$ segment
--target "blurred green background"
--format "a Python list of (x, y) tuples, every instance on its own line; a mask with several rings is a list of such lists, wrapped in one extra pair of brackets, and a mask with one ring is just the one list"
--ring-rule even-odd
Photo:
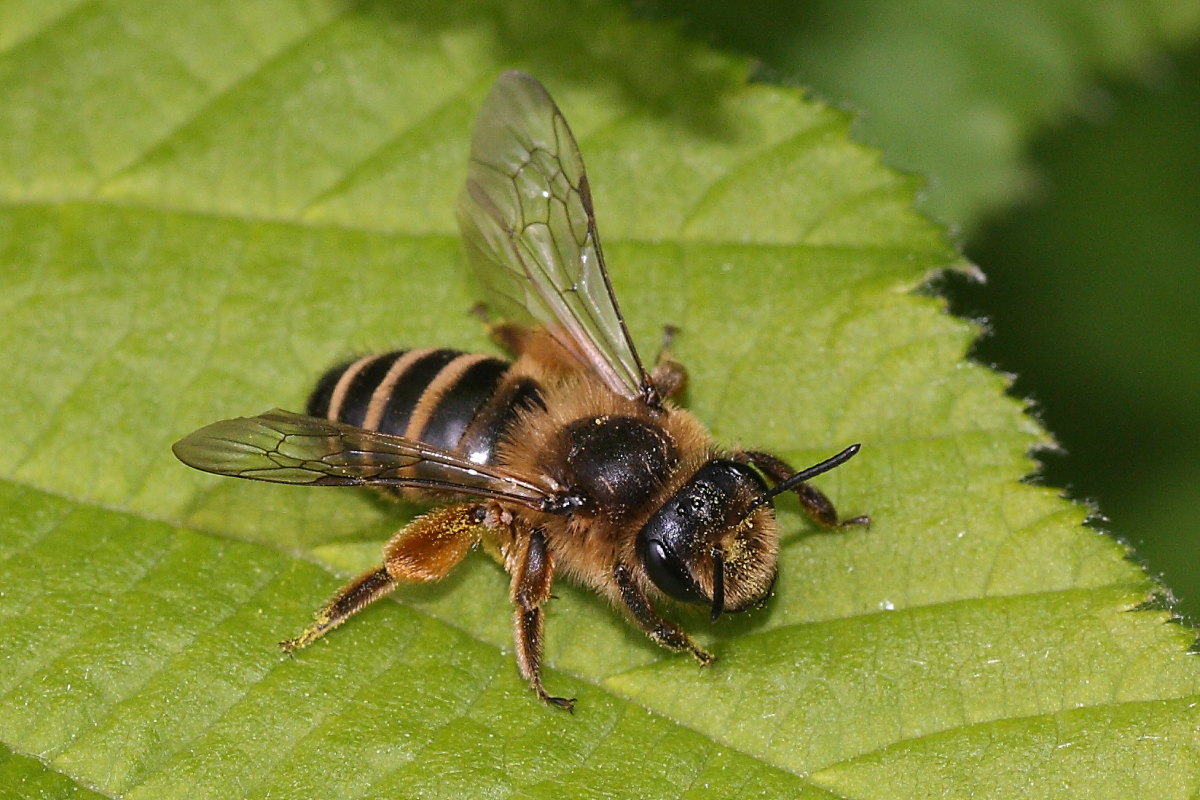
[(993, 216), (966, 243), (967, 253), (989, 273), (989, 286), (957, 292), (961, 306), (983, 310), (994, 318), (995, 335), (977, 346), (978, 357), (1017, 373), (1016, 391), (1039, 401), (1039, 414), (1068, 453), (1045, 457), (1045, 482), (1070, 488), (1073, 496), (1094, 498), (1107, 521), (1102, 526), (1128, 540), (1151, 573), (1161, 574), (1180, 599), (1179, 609), (1193, 622), (1200, 620), (1200, 418), (1200, 184), (1200, 47), (1155, 64), (1148, 77), (1105, 81), (1098, 121), (1075, 121), (1043, 132), (1031, 145), (1032, 158), (1042, 174), (1043, 189), (1034, 200)]
[(673, 20), (688, 34), (752, 57), (757, 79), (801, 86), (858, 114), (857, 136), (879, 147), (893, 166), (927, 176), (926, 210), (956, 231), (965, 252), (988, 276), (984, 285), (953, 277), (940, 285), (957, 313), (987, 320), (989, 333), (976, 347), (975, 358), (1017, 375), (1012, 392), (1034, 402), (1034, 411), (1061, 443), (1062, 452), (1041, 453), (1041, 481), (1095, 504), (1097, 526), (1132, 544), (1136, 558), (1170, 587), (1179, 602), (1175, 609), (1194, 623), (1200, 619), (1200, 369), (1200, 27), (1200, 3), (1049, 0), (1042, 2), (965, 3), (936, 0), (897, 3), (874, 0), (780, 3), (761, 0), (734, 4), (657, 0), (632, 4), (636, 16)]

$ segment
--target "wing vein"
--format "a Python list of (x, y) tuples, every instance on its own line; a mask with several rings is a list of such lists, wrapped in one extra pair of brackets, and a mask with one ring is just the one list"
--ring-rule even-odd
[(648, 400), (656, 396), (621, 315), (602, 253), (587, 178), (575, 138), (557, 106), (538, 82), (524, 73), (506, 72), (498, 79), (483, 104), (473, 133), (467, 180), (458, 205), (459, 222), (468, 253), (495, 307), (510, 320), (540, 326), (610, 390), (632, 399)]

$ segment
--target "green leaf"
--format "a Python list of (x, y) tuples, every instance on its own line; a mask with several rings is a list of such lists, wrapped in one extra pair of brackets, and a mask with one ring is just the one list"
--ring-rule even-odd
[(7, 748), (0, 746), (0, 785), (4, 790), (3, 797), (34, 798), (41, 800), (53, 800), (57, 798), (80, 800), (98, 800), (106, 796), (91, 791), (80, 786), (65, 775), (46, 769), (42, 763), (33, 757), (17, 755)]
[[(0, 316), (0, 397), (11, 438), (0, 459), (0, 769), (40, 791), (140, 798), (433, 796), (868, 797), (963, 795), (984, 784), (996, 796), (1193, 796), (1200, 671), (1186, 651), (1193, 634), (1139, 607), (1157, 590), (1115, 542), (1081, 525), (1086, 511), (1022, 480), (1047, 437), (1004, 392), (1004, 378), (963, 360), (976, 329), (945, 314), (941, 300), (912, 292), (934, 271), (959, 264), (940, 232), (910, 209), (915, 185), (846, 137), (847, 117), (789, 91), (744, 85), (745, 68), (602, 5), (497, 3), (488, 10), (335, 3), (41, 3), (0, 11)], [(790, 502), (782, 502), (782, 573), (767, 608), (709, 626), (702, 613), (677, 612), (719, 657), (707, 670), (654, 646), (592, 595), (560, 582), (548, 618), (547, 688), (580, 698), (574, 716), (538, 706), (512, 664), (506, 576), (481, 554), (437, 586), (406, 588), (292, 659), (273, 644), (298, 631), (346, 573), (374, 562), (380, 542), (414, 513), (359, 493), (227, 481), (185, 469), (168, 445), (201, 424), (278, 405), (296, 409), (323, 368), (353, 353), (409, 344), (491, 348), (467, 310), (474, 299), (452, 221), (472, 117), (492, 78), (512, 65), (532, 70), (550, 87), (580, 137), (617, 291), (635, 336), (648, 351), (665, 321), (682, 326), (677, 352), (692, 371), (689, 404), (722, 441), (754, 443), (806, 464), (860, 440), (863, 454), (818, 482), (847, 513), (871, 512), (872, 529), (819, 535)]]

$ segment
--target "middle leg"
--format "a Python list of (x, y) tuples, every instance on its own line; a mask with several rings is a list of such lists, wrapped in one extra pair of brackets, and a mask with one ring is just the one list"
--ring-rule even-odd
[(541, 678), (541, 664), (544, 621), (543, 604), (550, 598), (553, 573), (553, 562), (540, 528), (535, 528), (526, 536), (519, 537), (516, 542), (516, 549), (510, 567), (512, 578), (510, 595), (514, 606), (514, 628), (517, 662), (521, 673), (543, 702), (569, 711), (573, 710), (575, 699), (548, 695), (543, 686)]

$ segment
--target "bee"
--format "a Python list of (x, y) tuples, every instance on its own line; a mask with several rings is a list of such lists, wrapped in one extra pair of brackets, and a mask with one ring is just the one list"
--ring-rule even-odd
[(657, 608), (663, 599), (705, 604), (712, 619), (764, 603), (776, 579), (779, 537), (772, 499), (793, 491), (811, 518), (825, 529), (868, 523), (865, 515), (842, 521), (828, 497), (807, 482), (855, 456), (858, 443), (803, 471), (758, 450), (721, 449), (697, 418), (674, 402), (686, 384), (686, 372), (664, 346), (653, 367), (646, 369), (631, 339), (606, 268), (594, 217), (591, 193), (578, 146), (561, 112), (541, 84), (527, 74), (511, 70), (498, 77), (474, 123), (467, 178), (456, 208), (465, 247), (503, 321), (488, 324), (492, 336), (514, 356), (513, 361), (444, 349), (416, 349), (371, 355), (333, 368), (318, 382), (304, 415), (278, 410), (206, 425), (173, 445), (183, 463), (211, 473), (286, 484), (372, 487), (406, 499), (451, 501), (413, 520), (385, 544), (382, 564), (345, 584), (318, 612), (302, 634), (280, 644), (288, 652), (305, 647), (404, 582), (437, 581), (447, 574), (480, 542), (509, 573), (516, 660), (521, 674), (542, 702), (571, 711), (575, 700), (548, 694), (541, 678), (544, 618), (554, 579), (561, 574), (603, 595), (656, 643), (709, 665), (714, 657)]

